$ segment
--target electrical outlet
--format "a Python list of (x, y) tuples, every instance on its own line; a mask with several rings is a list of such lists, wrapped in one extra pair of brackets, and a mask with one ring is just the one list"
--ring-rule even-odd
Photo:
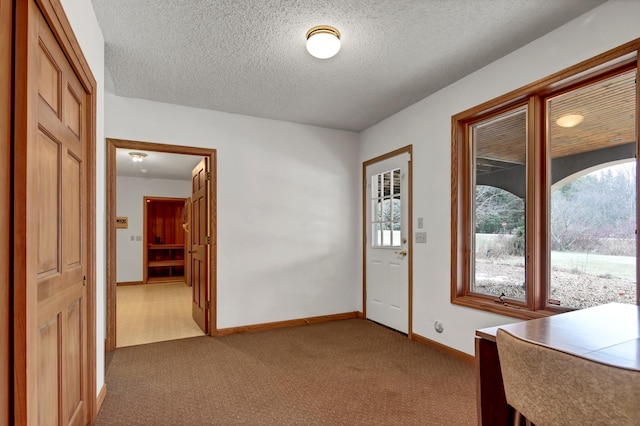
[(141, 241), (142, 240), (142, 236), (136, 236), (136, 241)]
[(426, 232), (416, 232), (415, 235), (415, 242), (418, 243), (426, 243), (427, 241), (427, 236)]

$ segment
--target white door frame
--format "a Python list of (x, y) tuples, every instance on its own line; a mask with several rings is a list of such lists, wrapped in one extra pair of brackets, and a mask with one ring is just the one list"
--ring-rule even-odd
[(367, 241), (366, 237), (368, 232), (367, 203), (368, 203), (366, 187), (368, 179), (366, 168), (374, 164), (407, 152), (410, 158), (408, 162), (407, 170), (408, 180), (407, 184), (408, 190), (408, 224), (407, 235), (409, 251), (407, 256), (408, 268), (408, 336), (411, 340), (413, 336), (412, 332), (413, 290), (413, 222), (413, 201), (412, 190), (413, 186), (412, 173), (412, 165), (413, 161), (412, 152), (412, 145), (408, 145), (366, 161), (362, 163), (362, 178), (363, 182), (362, 191), (362, 272), (363, 280), (362, 303), (362, 317), (367, 319), (366, 306), (367, 276), (366, 272), (367, 268)]

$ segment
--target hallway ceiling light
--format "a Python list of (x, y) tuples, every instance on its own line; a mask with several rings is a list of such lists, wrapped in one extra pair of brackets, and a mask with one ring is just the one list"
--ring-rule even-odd
[(147, 154), (139, 152), (130, 152), (129, 154), (132, 159), (133, 162), (142, 162), (147, 155)]
[(320, 59), (327, 59), (336, 55), (340, 49), (341, 45), (339, 31), (335, 28), (323, 25), (311, 28), (307, 33), (307, 38), (306, 47), (309, 53), (313, 56)]
[(561, 117), (557, 119), (556, 123), (560, 126), (562, 127), (569, 128), (574, 127), (582, 122), (584, 118), (582, 115), (573, 114), (571, 115), (566, 115)]

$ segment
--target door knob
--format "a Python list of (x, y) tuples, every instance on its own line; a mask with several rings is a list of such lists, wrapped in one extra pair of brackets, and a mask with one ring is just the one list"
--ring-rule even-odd
[(407, 255), (407, 251), (406, 250), (402, 250), (400, 251), (396, 251), (395, 254), (399, 255), (404, 257), (405, 256)]

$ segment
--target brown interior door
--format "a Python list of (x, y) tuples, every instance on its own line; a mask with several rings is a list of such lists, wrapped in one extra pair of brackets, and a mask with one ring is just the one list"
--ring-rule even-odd
[(12, 248), (11, 243), (11, 209), (12, 204), (11, 193), (11, 157), (12, 101), (11, 97), (12, 85), (12, 73), (13, 65), (12, 61), (13, 3), (8, 0), (0, 0), (0, 229), (7, 230), (0, 233), (0, 282), (5, 284), (0, 286), (0, 396), (0, 425), (10, 425), (10, 403), (9, 398), (12, 375), (11, 366), (11, 319), (10, 266)]
[(193, 297), (193, 318), (205, 334), (209, 334), (208, 324), (209, 306), (209, 278), (208, 262), (209, 256), (208, 204), (209, 164), (205, 156), (192, 172), (192, 194), (191, 199), (192, 203), (190, 228), (191, 242), (191, 278)]
[(192, 286), (191, 279), (191, 239), (190, 235), (191, 207), (191, 199), (190, 197), (185, 200), (184, 211), (184, 221), (183, 226), (185, 233), (184, 265), (184, 274), (185, 282), (188, 286)]
[(15, 336), (16, 384), (15, 424), (64, 425), (88, 424), (89, 392), (87, 381), (87, 295), (86, 280), (88, 260), (88, 214), (85, 208), (87, 166), (85, 162), (89, 133), (86, 125), (89, 108), (89, 97), (35, 3), (17, 2), (21, 21), (15, 25), (25, 25), (29, 30), (17, 43), (26, 56), (19, 56), (17, 61), (29, 71), (17, 78), (16, 111), (16, 162), (15, 191), (21, 195), (22, 203), (16, 203), (16, 240), (14, 251), (16, 317)]

